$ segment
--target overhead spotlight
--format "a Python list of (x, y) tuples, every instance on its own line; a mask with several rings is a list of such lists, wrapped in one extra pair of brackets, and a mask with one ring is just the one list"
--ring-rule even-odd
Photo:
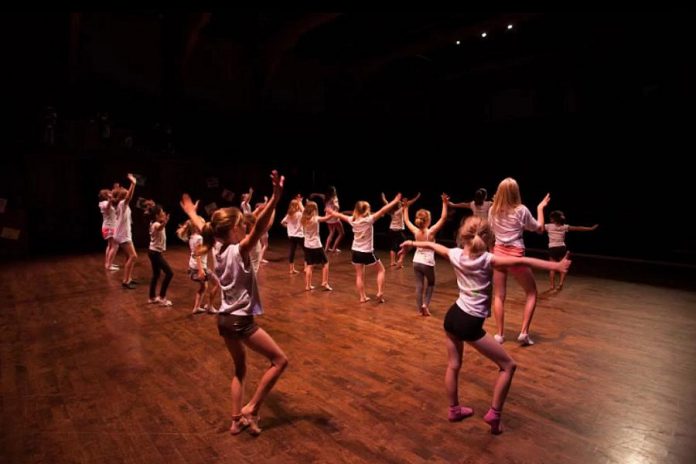
[(487, 33), (485, 32), (484, 31), (481, 35), (482, 38), (486, 38), (487, 37)]
[(513, 24), (508, 24), (507, 27), (508, 30), (511, 30), (513, 28)]
[(456, 43), (456, 45), (460, 45), (462, 43), (458, 40), (454, 43)]

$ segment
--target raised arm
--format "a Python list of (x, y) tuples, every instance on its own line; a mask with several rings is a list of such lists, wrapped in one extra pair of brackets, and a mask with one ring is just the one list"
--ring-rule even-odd
[(205, 220), (197, 214), (197, 209), (199, 202), (198, 200), (194, 203), (188, 193), (184, 193), (180, 202), (180, 205), (183, 211), (187, 214), (191, 221), (198, 231), (202, 231), (205, 224)]
[(404, 222), (409, 231), (415, 235), (417, 234), (418, 230), (418, 228), (410, 221), (409, 214), (409, 206), (407, 202), (402, 202), (402, 206)]
[(374, 212), (373, 217), (375, 221), (386, 214), (389, 211), (400, 202), (402, 196), (399, 192), (392, 201), (388, 203), (375, 213)]
[(280, 176), (275, 169), (271, 174), (273, 189), (273, 194), (259, 215), (255, 224), (252, 228), (251, 232), (242, 239), (239, 244), (239, 250), (241, 254), (246, 255), (258, 241), (266, 231), (274, 215), (275, 208), (282, 193), (284, 182), (284, 176)]
[(434, 235), (438, 233), (439, 231), (444, 225), (447, 219), (449, 200), (449, 196), (445, 193), (441, 194), (442, 202), (442, 207), (441, 216), (437, 222), (430, 228), (430, 233)]
[(125, 204), (129, 204), (133, 196), (134, 191), (136, 183), (136, 179), (132, 173), (128, 173), (128, 178), (131, 182), (131, 185), (130, 185), (125, 198)]
[(420, 198), (421, 194), (419, 191), (414, 198), (410, 199), (407, 199), (406, 202), (409, 205), (407, 206), (411, 206), (413, 204)]
[(550, 201), (550, 195), (548, 192), (542, 201), (541, 201), (537, 207), (537, 217), (538, 227), (537, 232), (541, 234), (544, 232), (544, 226), (545, 222), (544, 213), (544, 209)]
[(266, 196), (264, 196), (264, 202), (260, 204), (256, 207), (252, 213), (257, 219), (261, 212), (265, 207), (268, 202), (268, 197)]

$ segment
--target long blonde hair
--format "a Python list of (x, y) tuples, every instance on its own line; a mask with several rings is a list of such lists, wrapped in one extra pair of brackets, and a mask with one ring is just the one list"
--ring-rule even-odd
[(312, 201), (306, 201), (305, 208), (302, 214), (301, 223), (303, 227), (306, 227), (312, 218), (318, 214), (318, 206), (316, 202)]
[(475, 216), (468, 217), (460, 228), (458, 234), (458, 242), (462, 248), (467, 248), (469, 251), (469, 257), (474, 258), (480, 255), (489, 249), (489, 246), (492, 241), (493, 237), (489, 224), (485, 219)]
[(298, 212), (301, 208), (301, 204), (299, 200), (295, 199), (294, 199), (292, 200), (291, 200), (288, 207), (287, 214), (289, 216), (293, 215)]
[(354, 210), (352, 216), (353, 220), (367, 216), (370, 212), (370, 204), (365, 201), (357, 201), (355, 205)]
[(508, 177), (501, 181), (496, 192), (490, 213), (492, 217), (495, 217), (510, 213), (522, 203), (519, 187), (515, 179)]
[(233, 207), (219, 208), (212, 214), (210, 222), (206, 222), (201, 232), (203, 240), (196, 252), (199, 255), (205, 255), (212, 247), (216, 238), (226, 241), (230, 231), (241, 224), (245, 224), (245, 219), (243, 214), (239, 208)]

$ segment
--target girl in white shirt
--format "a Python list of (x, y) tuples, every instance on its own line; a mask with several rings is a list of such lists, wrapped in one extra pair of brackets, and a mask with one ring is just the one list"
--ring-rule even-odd
[[(215, 314), (218, 310), (213, 306), (214, 298), (219, 290), (216, 277), (211, 274), (208, 268), (208, 255), (199, 255), (197, 250), (202, 246), (203, 239), (199, 232), (189, 219), (177, 229), (177, 235), (180, 239), (188, 243), (190, 254), (188, 264), (188, 275), (191, 280), (198, 283), (198, 289), (195, 295), (192, 314), (207, 313)], [(207, 299), (207, 304), (203, 303), (204, 299)]]
[(102, 227), (102, 236), (107, 242), (107, 246), (105, 252), (105, 269), (111, 271), (115, 271), (120, 268), (112, 263), (118, 249), (118, 245), (113, 238), (114, 236), (116, 224), (116, 218), (112, 194), (111, 190), (103, 189), (99, 191), (99, 199), (100, 201), (98, 205), (103, 218)]
[(295, 199), (291, 200), (286, 215), (281, 221), (281, 225), (287, 228), (288, 237), (290, 241), (289, 258), (289, 274), (295, 274), (300, 272), (296, 270), (294, 263), (296, 248), (304, 249), (304, 237), (303, 228), (301, 222), (303, 209), (301, 196), (298, 195)]
[[(181, 206), (195, 226), (202, 231), (203, 241), (199, 254), (204, 254), (211, 248), (213, 252), (215, 273), (221, 285), (222, 299), (218, 315), (218, 329), (235, 364), (234, 375), (231, 383), (232, 409), (232, 424), (229, 432), (235, 435), (247, 427), (251, 433), (256, 435), (260, 433), (258, 412), (264, 400), (288, 365), (287, 357), (268, 333), (256, 324), (254, 318), (263, 313), (256, 281), (256, 275), (251, 266), (250, 252), (266, 229), (282, 192), (284, 178), (275, 171), (271, 174), (273, 194), (259, 215), (255, 224), (248, 234), (242, 211), (236, 208), (221, 208), (214, 212), (208, 224), (196, 212), (198, 202), (194, 203), (187, 193), (182, 196)], [(247, 369), (245, 347), (262, 354), (270, 361), (270, 365), (261, 378), (254, 394), (247, 404), (243, 406), (244, 383)]]
[[(431, 249), (425, 248), (416, 248), (413, 260), (413, 264), (416, 281), (417, 302), (419, 310), (422, 316), (431, 316), (429, 309), (435, 282), (435, 260), (434, 253)], [(442, 196), (442, 211), (441, 216), (437, 223), (431, 227), (431, 215), (429, 211), (421, 209), (416, 212), (414, 223), (410, 222), (407, 202), (403, 206), (403, 215), (405, 223), (408, 228), (413, 234), (416, 241), (434, 241), (436, 235), (446, 222), (449, 197), (443, 193)], [(427, 281), (425, 288), (425, 298), (424, 295), (424, 282)]]
[[(499, 185), (489, 215), (490, 226), (495, 236), (495, 245), (493, 253), (497, 256), (509, 256), (520, 257), (525, 255), (525, 247), (523, 239), (523, 231), (533, 231), (541, 234), (544, 229), (544, 209), (551, 199), (548, 193), (537, 207), (537, 220), (533, 217), (528, 209), (522, 204), (518, 183), (513, 178), (505, 178)], [(529, 335), (530, 326), (536, 305), (537, 289), (533, 273), (529, 267), (521, 266), (494, 271), (494, 312), (497, 328), (496, 341), (502, 344), (504, 340), (504, 306), (508, 273), (509, 271), (522, 287), (525, 293), (525, 303), (523, 321), (520, 333), (517, 339), (522, 345), (530, 345), (535, 344)]]
[(330, 185), (326, 194), (316, 193), (312, 193), (309, 197), (310, 199), (319, 197), (324, 203), (324, 210), (325, 216), (329, 216), (330, 218), (326, 223), (329, 230), (329, 234), (326, 241), (325, 252), (338, 252), (342, 251), (338, 247), (345, 234), (344, 227), (340, 220), (332, 215), (332, 212), (340, 212), (340, 206), (336, 188)]
[[(595, 231), (598, 227), (598, 223), (591, 227), (581, 226), (571, 226), (565, 223), (565, 217), (562, 211), (557, 211), (550, 212), (550, 224), (543, 225), (549, 237), (549, 259), (552, 261), (560, 261), (567, 253), (567, 248), (565, 242), (565, 236), (568, 231)], [(561, 272), (558, 290), (562, 290), (568, 272)], [(551, 290), (555, 291), (555, 272), (550, 270), (550, 276)]]
[(448, 362), (445, 378), (445, 384), (449, 403), (448, 418), (452, 422), (461, 420), (472, 415), (474, 409), (459, 404), (458, 381), (465, 342), (498, 365), (499, 371), (498, 377), (494, 385), (491, 407), (483, 418), (489, 425), (493, 434), (502, 433), (501, 413), (516, 369), (516, 364), (503, 348), (483, 328), (484, 320), (490, 316), (492, 277), (494, 271), (520, 265), (529, 266), (546, 270), (567, 271), (571, 262), (566, 258), (559, 262), (552, 262), (531, 258), (494, 255), (488, 252), (488, 247), (492, 237), (491, 230), (486, 220), (473, 216), (468, 218), (458, 232), (458, 241), (462, 248), (448, 248), (430, 241), (405, 241), (403, 247), (413, 246), (430, 249), (449, 260), (454, 269), (459, 289), (459, 297), (446, 314), (444, 321)]
[[(148, 304), (159, 304), (166, 307), (172, 307), (172, 302), (166, 298), (166, 292), (173, 276), (171, 268), (164, 256), (166, 249), (166, 225), (169, 220), (169, 214), (165, 213), (159, 204), (147, 209), (147, 215), (152, 218), (149, 227), (150, 242), (148, 252), (148, 256), (150, 260), (152, 268), (152, 275), (150, 283)], [(164, 278), (160, 287), (159, 295), (155, 292), (161, 271), (164, 273)]]
[(322, 268), (322, 283), (321, 285), (324, 290), (331, 291), (332, 287), (329, 284), (329, 264), (327, 256), (321, 242), (319, 231), (319, 223), (328, 221), (332, 216), (318, 216), (318, 207), (316, 203), (312, 201), (307, 201), (301, 217), (301, 224), (303, 228), (303, 242), (306, 263), (305, 270), (305, 290), (309, 291), (315, 288), (312, 284), (312, 275), (314, 266)]
[[(390, 267), (397, 267), (397, 269), (403, 269), (403, 264), (404, 254), (399, 254), (401, 244), (406, 238), (404, 234), (405, 225), (403, 213), (403, 204), (410, 206), (420, 198), (420, 191), (413, 199), (402, 199), (401, 204), (398, 204), (388, 212), (391, 218), (388, 234), (390, 245)], [(381, 196), (382, 201), (385, 206), (388, 202), (384, 193), (382, 191)]]
[(448, 206), (452, 208), (466, 208), (471, 210), (474, 216), (484, 219), (488, 219), (488, 214), (493, 202), (488, 200), (487, 199), (487, 190), (484, 188), (479, 188), (475, 193), (473, 201), (457, 203), (452, 203), (450, 202)]
[(400, 192), (392, 201), (375, 213), (371, 215), (370, 204), (365, 201), (357, 201), (351, 217), (336, 211), (331, 211), (331, 215), (349, 223), (353, 227), (354, 238), (352, 248), (352, 263), (356, 272), (356, 285), (361, 303), (369, 301), (365, 291), (364, 281), (365, 267), (377, 264), (377, 293), (376, 297), (379, 303), (384, 303), (384, 291), (385, 269), (382, 263), (374, 254), (373, 236), (374, 232), (373, 223), (399, 203), (401, 199)]
[(136, 184), (136, 179), (133, 175), (129, 173), (128, 178), (131, 182), (129, 189), (119, 187), (115, 192), (114, 196), (117, 201), (116, 212), (116, 226), (114, 234), (114, 240), (122, 250), (123, 249), (127, 256), (126, 262), (124, 266), (124, 273), (122, 283), (122, 287), (128, 289), (135, 289), (135, 284), (132, 280), (132, 272), (137, 258), (137, 254), (132, 241), (131, 218), (131, 211), (129, 204), (133, 196), (134, 189)]

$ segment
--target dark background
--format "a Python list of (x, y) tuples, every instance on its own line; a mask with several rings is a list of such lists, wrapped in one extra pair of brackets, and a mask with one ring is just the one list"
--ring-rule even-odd
[[(519, 181), (523, 201), (532, 211), (547, 191), (553, 196), (547, 212), (561, 208), (571, 225), (601, 224), (598, 232), (569, 234), (568, 243), (574, 252), (695, 264), (696, 236), (687, 224), (693, 196), (691, 165), (693, 153), (694, 51), (689, 15), (682, 11), (654, 13), (548, 13), (518, 14), (470, 12), (431, 13), (375, 12), (326, 13), (232, 10), (197, 13), (155, 10), (113, 13), (5, 13), (3, 67), (5, 151), (0, 162), (0, 197), (9, 199), (0, 226), (21, 229), (20, 240), (0, 239), (0, 256), (95, 250), (102, 248), (97, 192), (117, 181), (125, 184), (128, 171), (147, 177), (134, 196), (153, 197), (173, 213), (174, 223), (183, 219), (177, 203), (182, 190), (221, 207), (230, 204), (219, 197), (223, 187), (239, 193), (253, 185), (260, 194), (270, 193), (269, 170), (275, 167), (287, 176), (287, 195), (279, 209), (282, 213), (292, 192), (322, 191), (335, 184), (344, 210), (361, 198), (379, 206), (379, 192), (424, 195), (419, 205), (438, 214), (440, 192), (447, 191), (455, 201), (471, 200), (476, 189), (484, 186), (492, 197), (499, 181), (510, 175)], [(142, 216), (134, 209), (135, 246), (148, 244)], [(47, 139), (48, 105), (56, 111), (53, 140)], [(546, 237), (528, 236), (529, 247), (545, 248)], [(442, 238), (450, 238), (463, 210), (459, 210)], [(214, 176), (220, 179), (219, 188), (208, 188), (205, 179)], [(389, 228), (385, 220), (375, 230)]]

